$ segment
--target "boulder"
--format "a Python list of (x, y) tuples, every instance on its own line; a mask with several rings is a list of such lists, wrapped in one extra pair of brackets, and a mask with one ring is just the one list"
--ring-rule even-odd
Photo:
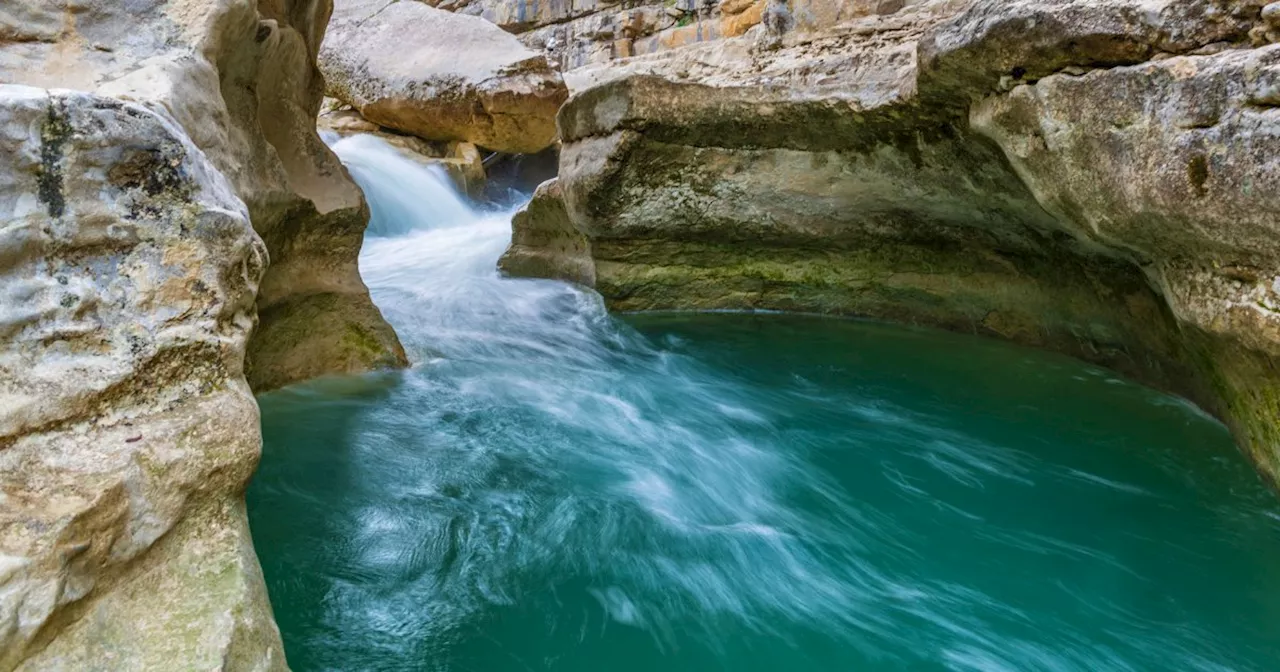
[(531, 199), (513, 218), (513, 241), (499, 262), (499, 268), (511, 276), (555, 278), (595, 287), (595, 266), (586, 236), (576, 230), (567, 212), (558, 180), (552, 179), (538, 186)]
[(550, 68), (544, 56), (526, 47), (514, 37), (482, 19), (446, 12), (416, 1), (376, 0), (338, 0), (329, 35), (319, 56), (330, 95), (353, 106), (367, 121), (433, 141), (466, 141), (490, 150), (511, 153), (533, 153), (550, 146), (556, 138), (555, 115), (568, 93), (558, 74)]

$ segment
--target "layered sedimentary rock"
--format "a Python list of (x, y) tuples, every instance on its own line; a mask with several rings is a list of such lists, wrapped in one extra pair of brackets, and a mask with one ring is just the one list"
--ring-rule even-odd
[(422, 2), (389, 0), (338, 0), (330, 32), (319, 57), (330, 95), (355, 107), (363, 117), (374, 123), (429, 140), (469, 142), (494, 151), (531, 154), (546, 148), (555, 140), (555, 114), (568, 95), (560, 76), (548, 66), (546, 58), (487, 21), (437, 10)]
[(0, 13), (0, 137), (0, 462), (0, 669), (283, 669), (283, 656), (244, 519), (242, 492), (261, 449), (256, 409), (248, 383), (261, 390), (326, 373), (359, 371), (404, 364), (403, 351), (359, 278), (356, 261), (368, 213), (361, 194), (314, 131), (323, 85), (314, 62), (331, 6), (322, 0), (147, 0), (143, 2), (16, 0)]
[(856, 18), (893, 13), (910, 6), (921, 4), (926, 0), (764, 0), (576, 0), (572, 2), (540, 0), (427, 0), (428, 4), (457, 13), (481, 17), (516, 35), (531, 48), (544, 50), (552, 64), (565, 71), (640, 55), (651, 54), (742, 35), (772, 14), (780, 22), (801, 30), (822, 29)]
[(732, 39), (565, 73), (578, 91), (561, 112), (560, 204), (549, 189), (515, 223), (514, 243), (502, 265), (511, 272), (593, 284), (614, 309), (779, 309), (875, 317), (997, 336), (1078, 356), (1185, 395), (1225, 420), (1268, 478), (1280, 476), (1280, 418), (1274, 365), (1280, 340), (1274, 309), (1280, 278), (1278, 162), (1277, 57), (1262, 3), (1201, 1), (930, 1), (812, 31), (792, 30), (774, 40)]

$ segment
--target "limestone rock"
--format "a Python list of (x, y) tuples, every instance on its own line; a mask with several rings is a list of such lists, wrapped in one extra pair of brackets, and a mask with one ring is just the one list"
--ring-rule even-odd
[(1243, 42), (1259, 16), (1262, 0), (1011, 0), (999, 3), (982, 0), (933, 31), (921, 44), (921, 60), (929, 86), (958, 86), (966, 94), (980, 95), (997, 85), (1002, 75), (1015, 80), (1034, 80), (1071, 67), (1104, 67), (1141, 63), (1158, 54), (1183, 54), (1212, 44)]
[[(428, 4), (451, 11), (483, 18), (519, 36), (527, 46), (545, 51), (550, 62), (563, 71), (644, 55), (659, 53), (739, 36), (762, 22), (768, 4), (767, 0), (638, 0), (622, 3), (611, 0), (576, 0), (572, 3), (543, 0), (431, 0)], [(928, 0), (793, 0), (776, 4), (789, 15), (791, 27), (801, 31), (824, 30), (843, 22), (869, 16), (887, 16), (912, 6), (924, 4)]]
[[(269, 249), (271, 262), (258, 296), (260, 327), (250, 341), (248, 373), (253, 388), (263, 390), (329, 373), (348, 373), (405, 364), (404, 353), (394, 333), (371, 302), (356, 265), (368, 213), (361, 193), (314, 130), (324, 85), (314, 61), (331, 7), (330, 0), (166, 0), (148, 3), (144, 12), (134, 3), (88, 0), (72, 15), (59, 4), (35, 0), (20, 0), (0, 16), (0, 34), (31, 33), (31, 39), (0, 43), (0, 81), (46, 87), (74, 88), (144, 103), (171, 115), (217, 168), (228, 177)], [(349, 336), (354, 329), (370, 336), (356, 344)], [(330, 315), (311, 309), (322, 304), (337, 312)]]
[(1266, 375), (1280, 355), (1280, 144), (1280, 45), (1259, 49), (1234, 49), (1211, 55), (1179, 57), (1139, 65), (1095, 71), (1079, 77), (1053, 76), (982, 102), (972, 110), (974, 127), (996, 140), (1042, 204), (1079, 237), (1092, 239), (1141, 262), (1185, 333), (1205, 355), (1198, 354), (1219, 415), (1227, 419), (1253, 457), (1271, 475), (1280, 471), (1280, 380)]
[(242, 492), (259, 456), (258, 413), (245, 378), (260, 390), (327, 373), (404, 365), (403, 351), (359, 278), (356, 262), (368, 213), (362, 195), (314, 130), (323, 88), (315, 60), (331, 7), (326, 0), (152, 0), (147, 2), (14, 0), (0, 11), (0, 129), (0, 367), (0, 669), (284, 669), (284, 659), (244, 519)]
[(249, 213), (224, 177), (173, 121), (141, 106), (86, 94), (6, 85), (0, 87), (0, 156), (5, 167), (0, 183), (0, 288), (0, 670), (285, 669), (283, 654), (248, 531), (241, 494), (260, 454), (257, 407), (242, 373), (246, 344), (254, 323), (254, 298), (268, 260), (266, 248), (250, 226)]
[(1185, 396), (1226, 421), (1265, 477), (1280, 480), (1280, 327), (1280, 188), (1277, 47), (1250, 48), (1264, 19), (1261, 2), (1133, 0), (925, 0), (818, 29), (788, 32), (770, 49), (756, 48), (750, 35), (579, 68), (564, 75), (575, 95), (561, 110), (560, 206), (549, 187), (513, 223), (513, 246), (501, 264), (508, 273), (591, 282), (612, 309), (775, 309), (871, 317), (991, 335), (1080, 357)]
[(503, 271), (516, 276), (550, 278), (563, 280), (589, 286), (595, 286), (595, 266), (586, 236), (576, 230), (567, 212), (557, 180), (553, 179), (538, 186), (530, 202), (515, 215), (512, 221), (513, 233), (512, 245), (498, 263)]
[(330, 31), (319, 57), (331, 95), (354, 106), (368, 121), (434, 141), (463, 140), (494, 151), (532, 154), (550, 145), (556, 137), (555, 114), (567, 95), (566, 87), (542, 55), (525, 47), (515, 38), (484, 20), (441, 11), (419, 2), (384, 0), (338, 0)]

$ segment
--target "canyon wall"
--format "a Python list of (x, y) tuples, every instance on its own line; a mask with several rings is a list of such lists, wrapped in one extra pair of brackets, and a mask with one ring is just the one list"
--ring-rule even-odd
[(320, 375), (405, 365), (399, 341), (372, 302), (358, 273), (357, 258), (368, 213), (363, 196), (314, 131), (324, 85), (315, 62), (332, 6), (326, 0), (14, 0), (0, 9), (0, 293), (0, 652), (0, 669), (285, 669), (285, 662), (245, 520), (243, 490), (257, 463), (261, 445), (253, 389), (264, 390)]
[[(331, 89), (379, 123), (441, 141), (523, 153), (561, 142), (560, 177), (542, 187), (514, 223), (513, 245), (501, 265), (513, 275), (556, 277), (595, 287), (613, 309), (784, 309), (872, 317), (1008, 338), (1111, 367), (1186, 396), (1226, 421), (1265, 476), (1280, 477), (1280, 4), (1260, 0), (728, 0), (621, 3), (345, 0), (343, 35), (320, 57), (332, 5), (328, 0), (15, 0), (0, 10), (0, 669), (285, 669), (281, 646), (244, 519), (243, 490), (256, 465), (261, 439), (253, 393), (328, 373), (349, 373), (405, 365), (401, 345), (370, 300), (356, 266), (368, 210), (360, 192), (314, 130), (326, 86), (318, 63), (336, 73)], [(413, 54), (431, 68), (407, 68), (388, 37), (413, 26), (448, 26), (469, 17), (438, 44), (427, 29), (412, 34)], [(506, 45), (465, 68), (457, 63), (490, 43)], [(547, 120), (567, 94), (554, 134)]]
[(594, 286), (613, 309), (774, 309), (871, 317), (995, 336), (1080, 357), (1192, 399), (1225, 421), (1266, 478), (1280, 477), (1279, 314), (1280, 132), (1276, 30), (1280, 4), (1218, 0), (934, 0), (876, 4), (875, 12), (824, 26), (766, 18), (743, 35), (580, 67), (564, 73), (575, 95), (560, 111), (561, 173), (515, 221), (514, 244), (500, 265), (514, 275), (561, 278)]

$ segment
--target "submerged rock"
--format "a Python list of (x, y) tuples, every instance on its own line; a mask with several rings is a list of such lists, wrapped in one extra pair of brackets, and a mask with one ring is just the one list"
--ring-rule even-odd
[(837, 25), (789, 32), (763, 49), (748, 35), (565, 73), (577, 93), (561, 111), (560, 207), (548, 191), (517, 219), (507, 272), (592, 283), (614, 309), (776, 309), (865, 316), (987, 334), (1075, 355), (1187, 396), (1225, 420), (1268, 478), (1280, 477), (1280, 376), (1274, 374), (1280, 349), (1275, 293), (1280, 286), (1280, 170), (1274, 77), (1278, 47), (1255, 47), (1264, 2), (1071, 2), (930, 0)]
[(542, 55), (525, 47), (515, 38), (486, 21), (431, 8), (422, 2), (387, 0), (338, 0), (330, 32), (319, 55), (330, 95), (354, 106), (368, 121), (429, 140), (469, 142), (493, 151), (512, 153), (533, 153), (550, 146), (556, 137), (555, 114), (568, 95), (564, 84)]

